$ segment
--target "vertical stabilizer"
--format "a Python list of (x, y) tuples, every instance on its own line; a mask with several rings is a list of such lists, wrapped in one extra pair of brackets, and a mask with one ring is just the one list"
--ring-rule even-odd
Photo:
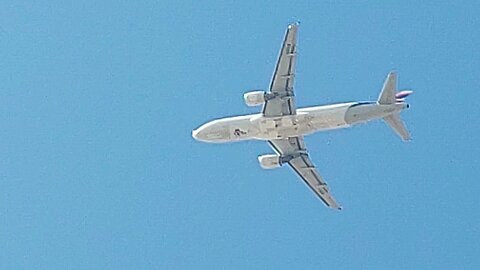
[(396, 102), (396, 96), (395, 98), (397, 87), (397, 76), (396, 72), (390, 72), (387, 76), (386, 80), (385, 81), (381, 92), (378, 98), (378, 103), (381, 104), (392, 104)]
[(399, 114), (395, 113), (390, 115), (383, 118), (388, 125), (405, 141), (411, 140), (411, 137), (403, 122), (400, 118)]

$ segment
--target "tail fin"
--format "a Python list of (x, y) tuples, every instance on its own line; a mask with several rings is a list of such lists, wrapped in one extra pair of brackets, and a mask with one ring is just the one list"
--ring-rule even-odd
[[(397, 93), (397, 76), (396, 72), (390, 72), (387, 76), (377, 102), (380, 104), (393, 104), (398, 101), (403, 102), (405, 97), (411, 94), (413, 91), (407, 90)], [(405, 141), (411, 140), (411, 136), (405, 126), (398, 113), (395, 113), (390, 115), (383, 118), (386, 123)]]
[(396, 102), (396, 97), (395, 97), (397, 89), (397, 76), (396, 72), (390, 72), (387, 76), (387, 77), (385, 81), (381, 92), (378, 98), (378, 103), (381, 104), (392, 104)]
[(383, 118), (388, 125), (405, 141), (411, 140), (411, 137), (403, 122), (400, 117), (398, 113), (394, 114), (392, 114)]

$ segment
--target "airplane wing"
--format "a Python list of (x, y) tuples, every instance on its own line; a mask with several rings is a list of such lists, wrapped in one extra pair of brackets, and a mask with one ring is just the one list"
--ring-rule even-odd
[(341, 210), (341, 207), (330, 194), (326, 183), (318, 172), (315, 166), (310, 159), (306, 149), (303, 137), (299, 136), (300, 137), (291, 137), (287, 139), (277, 139), (268, 141), (269, 145), (274, 149), (277, 154), (291, 160), (287, 161), (290, 166), (300, 177), (311, 190), (329, 207)]
[(272, 79), (269, 91), (266, 95), (270, 97), (264, 104), (262, 112), (265, 116), (279, 116), (296, 114), (296, 110), (293, 87), (295, 72), (296, 49), (298, 24), (295, 23), (288, 26), (276, 66)]

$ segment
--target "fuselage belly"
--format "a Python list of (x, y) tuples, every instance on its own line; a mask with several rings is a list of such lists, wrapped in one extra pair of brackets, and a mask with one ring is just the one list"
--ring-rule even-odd
[(363, 123), (372, 120), (381, 118), (393, 112), (401, 111), (405, 107), (405, 103), (399, 103), (384, 105), (373, 102), (357, 103), (359, 102), (349, 102), (336, 104), (303, 108), (297, 109), (296, 114), (276, 117), (266, 117), (261, 114), (255, 114), (231, 117), (214, 120), (203, 125), (193, 132), (194, 137), (200, 140), (208, 142), (218, 143), (249, 140), (253, 139), (264, 140), (280, 139), (310, 134), (316, 132), (348, 127), (354, 124)]

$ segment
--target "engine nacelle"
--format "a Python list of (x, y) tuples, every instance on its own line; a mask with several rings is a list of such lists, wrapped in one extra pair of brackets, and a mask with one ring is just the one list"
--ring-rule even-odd
[(260, 164), (260, 166), (264, 169), (272, 169), (280, 167), (282, 165), (281, 163), (280, 156), (275, 154), (268, 154), (266, 155), (262, 155), (258, 156), (258, 160)]
[(252, 106), (257, 106), (261, 105), (265, 103), (265, 91), (252, 91), (244, 94), (244, 100), (246, 105), (251, 107)]

